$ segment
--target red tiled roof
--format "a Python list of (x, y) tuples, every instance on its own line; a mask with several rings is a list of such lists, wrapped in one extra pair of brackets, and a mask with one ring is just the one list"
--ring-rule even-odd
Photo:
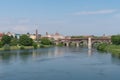
[(0, 33), (0, 37), (4, 36), (3, 35), (3, 33)]

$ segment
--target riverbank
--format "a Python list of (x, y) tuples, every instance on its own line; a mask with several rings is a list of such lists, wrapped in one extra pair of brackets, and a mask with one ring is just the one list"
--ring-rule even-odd
[[(34, 49), (34, 47), (32, 46), (20, 46), (22, 47), (18, 46), (11, 46), (7, 49), (10, 50), (16, 50), (29, 49)], [(3, 46), (1, 49), (0, 47), (0, 51), (6, 50)]]
[(0, 51), (9, 50), (21, 50), (34, 49), (41, 48), (45, 48), (54, 47), (51, 45), (42, 45), (38, 46), (37, 47), (35, 46), (8, 46), (7, 48), (5, 47), (0, 48)]
[(114, 55), (120, 56), (120, 45), (110, 45), (104, 44), (100, 44), (97, 49), (100, 51), (103, 51), (112, 53)]
[(120, 58), (120, 45), (110, 45), (106, 47), (106, 50), (111, 53), (112, 53), (112, 55)]

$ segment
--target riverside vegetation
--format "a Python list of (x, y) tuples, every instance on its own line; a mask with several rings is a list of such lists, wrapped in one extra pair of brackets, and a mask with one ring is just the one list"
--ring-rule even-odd
[(46, 38), (41, 38), (40, 40), (36, 41), (35, 41), (30, 38), (28, 37), (30, 36), (24, 35), (20, 36), (20, 37), (18, 40), (17, 38), (12, 36), (4, 35), (1, 40), (0, 43), (0, 50), (11, 50), (26, 49), (35, 49), (40, 48), (49, 47), (53, 45), (53, 41)]
[(109, 44), (103, 43), (98, 46), (97, 49), (101, 51), (104, 51), (112, 53), (112, 55), (116, 55), (116, 56), (120, 57), (120, 35), (115, 35), (111, 36), (111, 38), (112, 44)]

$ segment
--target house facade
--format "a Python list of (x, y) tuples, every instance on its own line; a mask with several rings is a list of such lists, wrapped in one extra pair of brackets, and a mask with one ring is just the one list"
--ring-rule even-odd
[(48, 34), (46, 31), (46, 35), (44, 37), (51, 39), (57, 40), (61, 39), (65, 39), (65, 36), (62, 35), (58, 33), (52, 34)]

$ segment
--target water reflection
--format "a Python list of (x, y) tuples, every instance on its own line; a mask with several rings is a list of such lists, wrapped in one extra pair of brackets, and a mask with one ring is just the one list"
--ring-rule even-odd
[[(26, 62), (31, 60), (35, 60), (39, 59), (38, 60), (46, 58), (51, 58), (64, 57), (67, 53), (69, 54), (87, 54), (89, 57), (92, 56), (95, 51), (95, 49), (80, 48), (76, 48), (72, 47), (74, 48), (64, 47), (57, 47), (53, 48), (47, 48), (32, 50), (22, 50), (8, 51), (1, 51), (0, 54), (0, 63), (4, 63), (8, 64), (12, 62), (19, 61)], [(112, 55), (112, 62), (117, 62), (116, 60), (117, 58), (119, 63), (120, 55)], [(86, 53), (85, 52), (88, 50), (88, 52)]]
[(28, 60), (26, 59), (31, 55), (29, 54), (33, 54), (31, 52), (27, 51), (22, 51), (16, 50), (18, 51), (8, 51), (10, 52), (6, 51), (2, 51), (0, 54), (0, 62), (3, 63), (8, 63), (6, 64), (11, 63), (13, 62), (11, 61), (17, 61), (18, 59), (26, 61), (24, 60)]
[(41, 49), (31, 50), (23, 50), (9, 51), (4, 51), (0, 52), (0, 62), (3, 63), (10, 63), (12, 61), (20, 60), (24, 62), (25, 62), (31, 59), (44, 58), (45, 57), (50, 58), (54, 58), (58, 57), (63, 56), (63, 55), (65, 52), (64, 48), (60, 48), (56, 47), (54, 48), (50, 48), (44, 49), (46, 48)]
[(0, 53), (0, 62), (6, 63), (10, 63), (12, 61), (10, 60), (16, 59), (17, 55), (18, 54), (12, 53), (12, 54), (9, 52), (2, 52), (4, 53)]
[(88, 56), (91, 56), (92, 54), (92, 49), (88, 49)]
[(49, 49), (48, 52), (48, 57), (56, 57), (54, 58), (58, 57), (63, 56), (64, 52), (65, 51), (61, 48), (56, 47), (53, 49)]
[(4, 72), (0, 72), (0, 79), (3, 80), (33, 80), (37, 79), (44, 80), (119, 80), (120, 78), (119, 76), (120, 72), (120, 61), (119, 57), (117, 58), (114, 56), (108, 53), (104, 54), (99, 52), (94, 49), (89, 50), (86, 48), (65, 47), (64, 47), (57, 47), (53, 48), (47, 48), (32, 50), (24, 50), (6, 51), (1, 51), (0, 54), (0, 70)]
[(19, 55), (18, 53), (20, 60), (22, 60), (24, 62), (28, 60), (28, 59), (32, 57), (33, 52), (28, 50), (24, 50), (26, 51), (19, 52)]
[(35, 58), (39, 56), (45, 57), (43, 56), (47, 57), (46, 56), (50, 58), (52, 57), (56, 58), (54, 57), (59, 57), (63, 55), (64, 54), (64, 50), (62, 48), (54, 47), (56, 48), (51, 48), (43, 49), (39, 49), (33, 50), (33, 52), (32, 57)]
[(113, 57), (119, 58), (120, 60), (120, 53), (113, 53), (112, 56)]
[(111, 57), (112, 63), (119, 65), (120, 65), (120, 54), (112, 54)]

